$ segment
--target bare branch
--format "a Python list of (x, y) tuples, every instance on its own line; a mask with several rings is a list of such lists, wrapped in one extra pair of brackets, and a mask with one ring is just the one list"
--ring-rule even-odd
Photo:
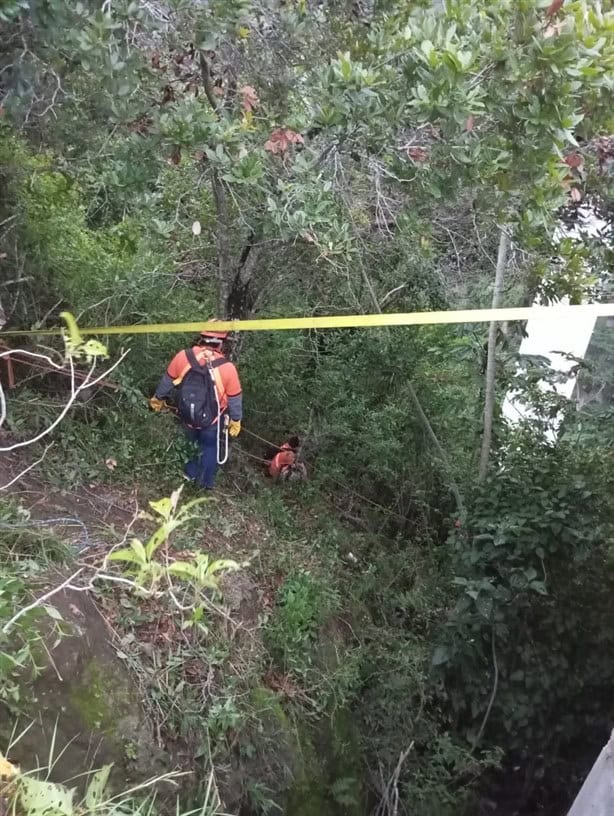
[(42, 605), (49, 599), (70, 585), (74, 579), (78, 577), (84, 569), (80, 568), (58, 586), (43, 595), (30, 604), (19, 610), (4, 626), (1, 630), (2, 634), (7, 634), (19, 619), (28, 612)]
[(493, 685), (488, 705), (483, 718), (478, 732), (472, 744), (471, 752), (474, 752), (482, 737), (488, 720), (497, 694), (499, 677), (499, 670), (496, 652), (495, 631), (494, 625), (491, 630), (491, 647), (493, 663), (493, 670), (494, 674), (493, 681)]
[(400, 799), (398, 789), (401, 771), (406, 760), (413, 748), (415, 742), (412, 742), (406, 750), (401, 752), (396, 765), (388, 781), (384, 780), (382, 770), (380, 767), (380, 780), (379, 785), (380, 801), (374, 812), (375, 816), (398, 816)]
[[(71, 394), (66, 404), (54, 422), (36, 436), (30, 439), (15, 443), (5, 447), (0, 447), (0, 453), (6, 453), (36, 443), (53, 431), (67, 414), (81, 392), (86, 390), (96, 385), (115, 369), (125, 358), (130, 351), (122, 352), (118, 360), (95, 379), (91, 379), (96, 363), (94, 362), (84, 381), (77, 387), (75, 387), (75, 372), (72, 358), (69, 358), (69, 362), (71, 374)], [(18, 349), (0, 353), (0, 359), (16, 351), (23, 355), (46, 360), (55, 370), (63, 370), (64, 366), (53, 361), (49, 356)], [(6, 401), (3, 388), (0, 383), (0, 428), (6, 420)]]
[(407, 287), (408, 283), (404, 283), (394, 288), (384, 295), (381, 301), (382, 306), (391, 298), (397, 293)]
[(0, 491), (7, 490), (24, 476), (35, 467), (41, 463), (45, 459), (46, 455), (49, 450), (53, 445), (51, 442), (45, 449), (41, 457), (21, 471), (18, 475), (14, 476), (11, 480), (0, 487)]
[(202, 50), (199, 50), (199, 59), (201, 70), (203, 84), (207, 98), (214, 112), (218, 113), (218, 101), (215, 95), (209, 65), (207, 60)]

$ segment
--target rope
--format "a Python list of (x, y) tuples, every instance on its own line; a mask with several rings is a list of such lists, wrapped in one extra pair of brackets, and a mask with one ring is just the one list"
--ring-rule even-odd
[[(358, 498), (374, 507), (380, 511), (403, 521), (407, 521), (407, 517), (392, 510), (368, 498), (352, 488), (329, 475), (326, 477)], [(242, 432), (267, 445), (276, 450), (281, 451), (282, 447), (259, 435), (242, 425)], [(270, 460), (259, 457), (247, 451), (235, 442), (238, 450), (247, 457), (266, 465), (270, 464)]]
[(0, 522), (0, 528), (7, 529), (12, 529), (49, 526), (60, 525), (65, 526), (80, 527), (82, 531), (85, 541), (78, 549), (85, 549), (91, 546), (92, 542), (90, 540), (88, 531), (86, 526), (80, 519), (73, 517), (61, 517), (43, 520), (33, 520), (25, 522)]
[[(242, 427), (242, 431), (245, 433), (275, 449), (281, 451), (282, 447), (275, 444), (253, 432), (243, 426)], [(261, 461), (266, 461), (265, 459)]]
[[(384, 513), (397, 518), (403, 521), (407, 521), (407, 517), (381, 505), (356, 491), (348, 485), (329, 475), (326, 478), (348, 491), (361, 500), (369, 504)], [(242, 431), (275, 449), (282, 450), (280, 446), (276, 445), (265, 438), (243, 427)], [(264, 464), (269, 464), (269, 461), (248, 452), (244, 448), (239, 448), (240, 451), (249, 457)]]

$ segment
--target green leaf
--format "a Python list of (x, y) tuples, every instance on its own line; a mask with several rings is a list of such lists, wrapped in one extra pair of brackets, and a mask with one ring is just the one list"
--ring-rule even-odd
[(150, 501), (149, 505), (158, 515), (162, 516), (165, 520), (169, 520), (173, 507), (172, 500), (169, 498), (164, 498), (157, 501)]
[(215, 561), (208, 567), (207, 572), (209, 574), (214, 574), (222, 570), (239, 570), (239, 565), (236, 561), (228, 559), (220, 559)]
[(75, 792), (62, 785), (46, 782), (28, 776), (19, 778), (19, 796), (21, 805), (28, 816), (73, 816), (74, 812), (73, 797)]
[(539, 594), (544, 595), (548, 595), (547, 589), (545, 585), (542, 581), (532, 581), (530, 584), (530, 589)]
[(112, 764), (106, 764), (94, 774), (87, 788), (84, 801), (85, 805), (88, 810), (95, 810), (103, 800), (104, 794), (112, 767)]
[(168, 572), (173, 575), (183, 578), (194, 579), (198, 578), (198, 571), (194, 564), (187, 562), (178, 561), (171, 564), (168, 568)]
[(142, 565), (142, 561), (138, 560), (134, 552), (131, 548), (122, 548), (124, 549), (117, 550), (113, 552), (109, 555), (107, 560), (111, 561), (115, 561), (132, 563)]
[(144, 547), (142, 543), (138, 538), (134, 538), (131, 543), (131, 548), (135, 555), (137, 559), (137, 563), (142, 565), (146, 565), (148, 560), (146, 552)]
[(423, 40), (420, 47), (424, 55), (429, 59), (434, 47), (432, 42), (428, 40)]
[(51, 618), (55, 620), (63, 620), (63, 617), (59, 611), (54, 607), (47, 604), (44, 608), (47, 615)]
[(344, 54), (340, 59), (340, 63), (341, 71), (343, 79), (347, 81), (351, 78), (352, 70), (352, 65), (348, 54)]
[(476, 599), (476, 607), (482, 617), (489, 620), (492, 614), (493, 606), (493, 600), (491, 596), (481, 595)]
[(152, 557), (159, 547), (163, 544), (167, 537), (165, 526), (163, 525), (155, 531), (149, 539), (145, 548), (146, 558), (148, 562), (151, 561)]

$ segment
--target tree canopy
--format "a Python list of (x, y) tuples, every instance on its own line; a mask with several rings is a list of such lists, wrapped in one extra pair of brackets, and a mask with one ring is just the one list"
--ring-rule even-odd
[[(172, 420), (148, 415), (146, 405), (170, 357), (191, 338), (161, 334), (103, 338), (114, 366), (92, 399), (81, 401), (94, 373), (56, 338), (0, 337), (0, 355), (12, 347), (15, 369), (3, 368), (2, 497), (34, 473), (47, 491), (115, 490), (153, 503), (158, 532), (126, 536), (115, 560), (102, 555), (88, 586), (118, 634), (123, 655), (155, 619), (175, 634), (151, 639), (137, 666), (165, 750), (185, 756), (186, 770), (213, 772), (228, 812), (308, 814), (306, 801), (323, 813), (558, 813), (566, 809), (606, 738), (612, 715), (612, 535), (611, 328), (600, 319), (586, 360), (575, 360), (578, 387), (571, 401), (557, 394), (558, 373), (543, 359), (521, 355), (521, 323), (245, 333), (228, 346), (243, 383), (246, 434), (233, 448), (219, 506), (179, 503), (181, 445), (171, 445)], [(84, 327), (163, 322), (611, 301), (614, 47), (614, 17), (608, 3), (583, 0), (446, 0), (442, 2), (275, 0), (0, 0), (0, 322), (5, 330), (52, 329), (66, 310)], [(57, 530), (44, 537), (27, 492), (0, 503), (8, 534), (0, 549), (0, 704), (14, 717), (37, 714), (20, 685), (36, 663), (41, 624), (36, 614), (19, 614), (52, 574), (65, 579), (81, 554), (47, 555)], [(310, 481), (281, 490), (261, 478), (261, 438), (276, 445), (298, 431)], [(218, 577), (239, 567), (260, 592), (252, 653), (225, 630), (235, 611)], [(325, 781), (276, 762), (290, 720), (305, 751), (331, 756)], [(511, 391), (521, 396), (527, 415), (513, 425), (502, 414), (503, 400)], [(189, 560), (181, 557), (198, 522), (204, 550)], [(327, 718), (338, 725), (333, 735), (320, 729)], [(13, 459), (21, 442), (32, 458)]]

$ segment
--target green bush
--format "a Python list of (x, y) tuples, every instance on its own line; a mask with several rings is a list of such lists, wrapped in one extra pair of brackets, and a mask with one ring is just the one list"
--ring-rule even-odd
[(304, 676), (313, 663), (313, 649), (319, 628), (337, 607), (339, 601), (337, 593), (330, 584), (326, 584), (307, 571), (298, 571), (287, 578), (279, 589), (275, 608), (271, 619), (266, 628), (266, 640), (275, 661), (282, 670)]

